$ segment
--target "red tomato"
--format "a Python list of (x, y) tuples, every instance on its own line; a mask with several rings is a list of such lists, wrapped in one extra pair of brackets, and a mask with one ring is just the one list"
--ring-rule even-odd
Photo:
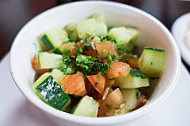
[(127, 63), (119, 62), (112, 62), (111, 61), (110, 66), (112, 68), (107, 70), (107, 75), (106, 75), (108, 79), (116, 78), (120, 76), (124, 76), (128, 75), (130, 71), (130, 67)]
[(105, 86), (105, 77), (102, 75), (91, 75), (86, 77), (88, 78), (88, 79), (95, 89), (102, 95), (103, 95)]
[(87, 91), (87, 95), (92, 96), (90, 97), (94, 97), (92, 98), (98, 101), (100, 98), (101, 100), (101, 96), (92, 85), (86, 77), (85, 82), (85, 86)]
[(76, 52), (74, 44), (69, 42), (69, 43), (62, 45), (60, 47), (63, 52), (66, 50), (70, 50), (71, 52), (72, 53), (68, 53), (68, 56), (74, 55), (75, 57), (76, 53)]
[(134, 55), (131, 59), (131, 57), (127, 58), (127, 61), (130, 66), (134, 69), (138, 69), (138, 56)]
[(62, 80), (61, 87), (63, 88), (64, 92), (68, 94), (72, 94), (80, 96), (82, 96), (86, 95), (87, 92), (86, 91), (85, 85), (84, 78), (81, 72), (78, 72), (75, 74), (65, 76)]
[(96, 47), (98, 54), (99, 57), (104, 58), (108, 56), (108, 53), (112, 54), (110, 55), (117, 54), (116, 47), (114, 44), (108, 41), (106, 41), (104, 42), (96, 43)]

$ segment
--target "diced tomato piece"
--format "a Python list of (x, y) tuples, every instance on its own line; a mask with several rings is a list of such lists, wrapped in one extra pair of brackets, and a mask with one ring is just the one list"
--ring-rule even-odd
[(116, 78), (120, 76), (124, 76), (128, 75), (130, 71), (130, 67), (127, 63), (119, 62), (112, 62), (111, 61), (110, 66), (112, 68), (107, 70), (107, 75), (106, 75), (108, 79)]
[(128, 63), (130, 66), (131, 67), (134, 69), (138, 69), (138, 61), (139, 59), (137, 55), (133, 55), (131, 58), (130, 56), (128, 57), (123, 56), (120, 60), (122, 62)]
[(39, 62), (38, 59), (38, 54), (37, 52), (34, 56), (34, 58), (32, 60), (32, 65), (34, 69), (37, 73), (42, 74), (49, 71), (49, 69), (45, 68), (40, 68)]
[(134, 69), (137, 69), (138, 67), (138, 58), (139, 60), (138, 56), (135, 55), (132, 57), (127, 58), (127, 61), (130, 66)]
[(94, 97), (92, 98), (98, 101), (100, 98), (101, 100), (101, 96), (92, 85), (86, 77), (85, 82), (85, 86), (87, 91), (87, 95), (92, 96), (90, 97)]
[(105, 77), (102, 75), (91, 75), (86, 77), (88, 78), (88, 79), (95, 89), (102, 95), (103, 95), (105, 86)]
[(115, 83), (115, 79), (106, 79), (106, 88), (107, 86), (111, 86)]
[(99, 105), (100, 105), (98, 113), (98, 116), (103, 116), (108, 112), (112, 111), (113, 109), (117, 107), (122, 103), (124, 102), (124, 99), (121, 92), (119, 88), (116, 89), (110, 93), (108, 95), (105, 100), (99, 100)]
[(87, 92), (86, 91), (85, 85), (84, 78), (81, 72), (78, 72), (75, 74), (65, 76), (62, 80), (61, 87), (63, 88), (64, 92), (68, 94), (72, 94), (80, 96), (82, 96), (86, 95)]
[(96, 43), (96, 47), (98, 54), (99, 57), (104, 58), (108, 56), (108, 53), (112, 54), (110, 55), (116, 54), (117, 56), (116, 46), (112, 43), (110, 41), (106, 41), (104, 42)]
[[(89, 50), (85, 50), (84, 54), (88, 56), (97, 57), (97, 53), (96, 49), (95, 49), (91, 47), (90, 46)], [(81, 42), (77, 42), (77, 47), (79, 48), (83, 48), (84, 46), (84, 42), (83, 41)], [(89, 38), (89, 44), (92, 44), (92, 40), (93, 39)]]
[(67, 57), (68, 56), (74, 55), (75, 57), (77, 50), (76, 52), (75, 47), (73, 43), (69, 42), (69, 43), (62, 45), (60, 47), (63, 52), (66, 50), (70, 50), (71, 52), (72, 53), (68, 53)]
[(91, 47), (90, 46), (89, 50), (85, 50), (84, 54), (85, 52), (85, 55), (95, 57), (97, 57), (97, 51), (95, 50)]

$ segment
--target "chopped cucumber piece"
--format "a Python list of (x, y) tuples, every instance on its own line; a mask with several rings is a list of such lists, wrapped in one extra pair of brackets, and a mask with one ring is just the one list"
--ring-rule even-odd
[(94, 45), (98, 42), (100, 42), (101, 41), (99, 37), (95, 36), (93, 39)]
[(53, 78), (57, 81), (60, 86), (63, 78), (64, 77), (67, 75), (63, 74), (63, 72), (62, 72), (58, 69), (53, 69), (51, 73), (52, 73)]
[(107, 32), (107, 27), (105, 23), (96, 21), (94, 18), (89, 18), (91, 19), (87, 19), (82, 21), (77, 24), (77, 29), (79, 38), (83, 39), (87, 37), (86, 36), (87, 33), (95, 36), (106, 36)]
[(72, 38), (75, 42), (78, 38), (77, 25), (76, 23), (72, 23), (68, 25), (65, 27), (65, 29), (67, 32), (70, 38)]
[(165, 65), (165, 51), (163, 50), (152, 48), (145, 47), (143, 52), (139, 60), (139, 62), (138, 66), (142, 73), (143, 73), (149, 77), (159, 77), (162, 73), (164, 71)]
[(96, 21), (100, 22), (104, 22), (105, 24), (106, 19), (105, 21), (105, 16), (102, 14), (92, 14), (94, 15), (90, 16), (90, 18), (94, 18)]
[(130, 72), (131, 73), (125, 76), (121, 76), (117, 78), (116, 79), (116, 85), (117, 85), (121, 88), (136, 88), (145, 87), (149, 86), (149, 81), (147, 77), (142, 73), (138, 70), (132, 69), (131, 68)]
[(65, 28), (65, 29), (68, 33), (69, 34), (75, 30), (76, 28), (76, 23), (70, 23), (72, 24), (68, 24)]
[(54, 49), (48, 52), (52, 53), (61, 54), (63, 53), (60, 47), (58, 47)]
[(125, 28), (127, 27), (116, 27), (114, 28), (113, 28), (109, 31), (108, 36), (111, 38), (115, 38), (115, 41), (116, 39), (118, 45), (127, 45), (129, 42), (134, 43), (133, 41), (135, 41), (139, 34), (139, 30), (129, 27)]
[(125, 108), (126, 112), (130, 112), (132, 110), (136, 108), (137, 104), (141, 94), (138, 90), (139, 89), (121, 89), (122, 94), (124, 98)]
[(69, 39), (68, 40), (68, 35), (66, 31), (64, 29), (60, 28), (55, 28), (53, 29), (52, 29), (46, 33), (41, 37), (41, 40), (44, 44), (48, 50), (51, 50), (61, 45), (64, 41), (68, 41)]
[(75, 115), (90, 117), (97, 117), (99, 104), (98, 101), (94, 100), (93, 98), (88, 96), (84, 96), (77, 105), (73, 113)]
[[(73, 51), (74, 48), (76, 43), (72, 42), (63, 42), (60, 46), (48, 52), (50, 52), (53, 53), (51, 52), (58, 54), (63, 54), (64, 51), (67, 50)], [(71, 45), (72, 45), (72, 46), (71, 47)]]
[(126, 30), (131, 37), (130, 43), (134, 43), (132, 44), (137, 45), (136, 43), (138, 38), (140, 34), (140, 31), (137, 29), (130, 27), (126, 27)]
[(115, 40), (116, 40), (118, 45), (124, 45), (128, 44), (131, 38), (127, 31), (125, 27), (116, 27), (114, 28), (113, 28), (109, 31), (108, 36), (111, 38), (115, 38)]
[(39, 54), (38, 52), (38, 57), (40, 68), (56, 68), (60, 67), (63, 63), (63, 59), (62, 55), (55, 54), (44, 52), (40, 52)]
[(43, 35), (43, 34), (38, 37), (38, 38), (40, 46), (43, 51), (47, 51), (47, 49), (45, 45), (42, 41), (41, 38)]
[(46, 73), (44, 74), (35, 82), (33, 86), (34, 90), (38, 97), (39, 97), (45, 102), (49, 105), (57, 109), (61, 110), (65, 110), (70, 103), (71, 102), (70, 97), (66, 94), (64, 92), (62, 88), (56, 81), (52, 76), (50, 73)]

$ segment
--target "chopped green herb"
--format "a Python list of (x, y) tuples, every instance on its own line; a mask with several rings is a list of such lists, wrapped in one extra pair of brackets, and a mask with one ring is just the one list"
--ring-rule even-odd
[(73, 37), (70, 37), (69, 40), (69, 42), (74, 42), (74, 41)]
[(115, 61), (116, 57), (116, 55), (115, 52), (112, 56), (109, 52), (108, 55), (106, 58), (108, 63)]
[(108, 93), (114, 92), (113, 91), (113, 89), (110, 89)]
[(120, 109), (119, 107), (116, 107), (114, 108), (115, 110)]
[(67, 56), (63, 58), (63, 63), (67, 65), (69, 65), (74, 61), (72, 60), (76, 57), (74, 56)]
[(66, 64), (62, 65), (59, 69), (65, 74), (69, 75), (74, 73), (75, 71), (75, 70), (74, 66), (70, 65), (64, 65)]
[(91, 56), (84, 58), (79, 54), (78, 53), (76, 60), (76, 62), (75, 63), (78, 68), (79, 71), (82, 71), (85, 76), (93, 74), (93, 68), (94, 64), (98, 61), (98, 58), (91, 58)]
[(112, 109), (111, 108), (111, 106), (107, 104), (105, 105), (108, 110)]
[(72, 52), (70, 51), (72, 50), (64, 50), (63, 55), (67, 55)]
[(89, 50), (91, 46), (90, 42), (89, 44), (89, 40), (91, 36), (91, 35), (87, 33), (86, 36), (86, 38), (84, 40), (84, 48), (83, 46), (84, 50)]
[(108, 52), (104, 49), (102, 53), (103, 54), (107, 54)]
[(138, 77), (143, 79), (147, 78), (140, 70), (132, 69), (131, 67), (130, 72), (130, 74), (134, 77)]
[(96, 81), (94, 85), (96, 88), (98, 85), (98, 83)]
[(118, 60), (119, 60), (124, 56), (122, 54), (118, 56)]
[(73, 115), (75, 108), (76, 110), (76, 106), (73, 106), (72, 110), (71, 108), (71, 112)]
[(43, 50), (39, 50), (38, 52), (43, 52)]
[(80, 52), (78, 53), (83, 53), (83, 49), (81, 48), (80, 47), (78, 51)]
[(59, 68), (62, 72), (66, 73), (67, 71), (67, 66), (66, 65), (63, 65)]
[(92, 37), (91, 36), (91, 35), (87, 33), (86, 34), (86, 38)]
[(117, 48), (117, 52), (120, 53), (121, 52), (128, 53), (128, 51), (125, 45), (118, 45)]
[(112, 38), (108, 36), (101, 36), (100, 39), (101, 42), (106, 41), (110, 41), (115, 44), (117, 44), (117, 40), (116, 42), (115, 38)]
[(140, 96), (140, 92), (138, 90), (136, 93), (136, 97), (138, 100)]
[(124, 56), (126, 58), (130, 58), (128, 57), (133, 58), (134, 56), (133, 55), (129, 53), (125, 45), (119, 45), (118, 47), (117, 45), (117, 50), (118, 54), (122, 54), (122, 56), (120, 55), (118, 59), (120, 59)]
[(84, 58), (82, 58), (82, 57), (79, 53), (76, 58), (76, 60), (75, 65), (77, 66), (77, 70), (83, 72), (83, 73), (85, 76), (95, 74), (102, 74), (106, 75), (107, 74), (107, 70), (112, 68), (110, 66), (108, 63), (104, 63), (103, 61), (100, 62), (98, 58), (94, 57), (88, 56)]

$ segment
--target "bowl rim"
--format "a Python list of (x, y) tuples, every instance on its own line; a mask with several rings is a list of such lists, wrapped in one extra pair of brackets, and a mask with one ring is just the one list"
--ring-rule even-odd
[[(137, 118), (137, 117), (141, 116), (159, 106), (168, 96), (171, 93), (175, 86), (179, 78), (180, 69), (181, 63), (180, 57), (180, 53), (175, 41), (171, 34), (168, 30), (160, 21), (149, 14), (135, 7), (128, 5), (122, 4), (122, 3), (103, 1), (82, 1), (78, 2), (73, 2), (57, 6), (50, 9), (38, 15), (33, 18), (27, 23), (24, 26), (19, 32), (13, 42), (10, 53), (10, 69), (12, 77), (15, 83), (20, 90), (27, 99), (36, 106), (46, 112), (55, 117), (72, 122), (80, 124), (92, 125), (93, 124), (99, 125), (108, 124), (106, 125), (112, 124), (119, 123)], [(57, 110), (50, 106), (45, 103), (38, 98), (33, 96), (31, 93), (28, 93), (26, 87), (21, 85), (22, 82), (17, 78), (16, 72), (14, 68), (14, 60), (13, 62), (14, 56), (14, 52), (16, 48), (18, 41), (18, 40), (22, 35), (28, 24), (34, 20), (44, 15), (44, 16), (48, 14), (48, 13), (52, 13), (58, 9), (68, 7), (68, 6), (81, 5), (81, 4), (92, 5), (96, 4), (97, 5), (109, 5), (114, 7), (118, 7), (122, 8), (129, 9), (138, 13), (139, 13), (145, 17), (148, 18), (159, 26), (167, 36), (173, 46), (175, 55), (177, 60), (176, 66), (176, 70), (173, 78), (170, 83), (171, 83), (166, 91), (162, 94), (152, 103), (142, 107), (137, 110), (134, 111), (126, 114), (116, 116), (108, 117), (95, 118), (93, 117), (86, 117), (78, 116), (68, 113)]]

